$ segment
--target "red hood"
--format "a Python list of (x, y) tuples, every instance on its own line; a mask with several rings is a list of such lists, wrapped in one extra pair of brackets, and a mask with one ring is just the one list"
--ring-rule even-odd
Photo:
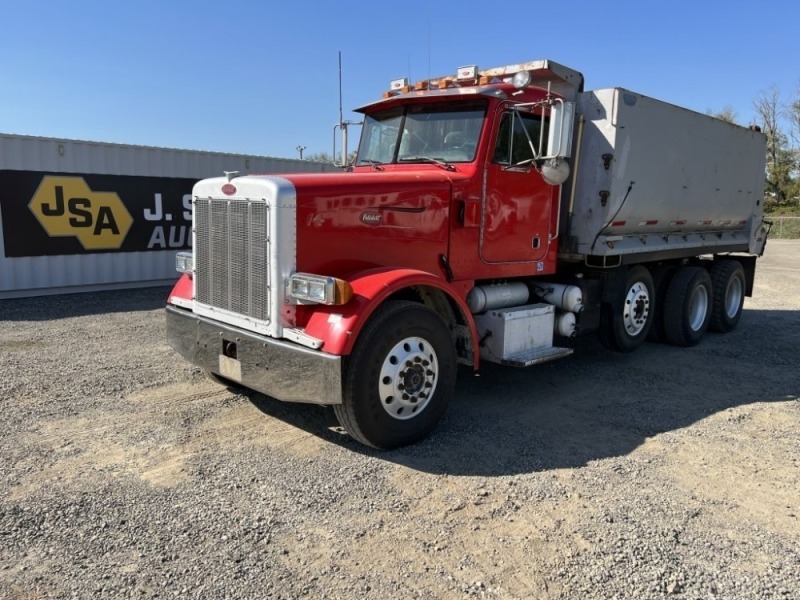
[(446, 171), (435, 165), (425, 165), (419, 169), (409, 170), (406, 165), (401, 170), (369, 171), (282, 175), (295, 186), (297, 197), (297, 271), (339, 276), (356, 270), (385, 266), (414, 268), (440, 275), (439, 255), (447, 252), (452, 182), (466, 178), (464, 174)]

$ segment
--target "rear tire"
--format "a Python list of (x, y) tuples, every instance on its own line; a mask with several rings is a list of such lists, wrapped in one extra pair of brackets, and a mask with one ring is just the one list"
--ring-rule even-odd
[(648, 335), (648, 340), (653, 342), (660, 343), (665, 342), (666, 338), (664, 330), (664, 320), (663, 316), (664, 301), (669, 284), (676, 270), (675, 265), (666, 264), (655, 267), (651, 270), (653, 279), (655, 300), (652, 304), (651, 309), (653, 322)]
[(723, 333), (729, 332), (736, 328), (742, 314), (746, 285), (745, 274), (740, 262), (733, 260), (716, 260), (710, 269), (713, 292), (711, 319), (709, 327), (712, 331)]
[(353, 438), (367, 445), (381, 449), (389, 449), (413, 443), (427, 436), (434, 428), (442, 416), (454, 392), (456, 373), (456, 355), (449, 329), (436, 313), (423, 305), (406, 301), (392, 301), (381, 307), (365, 326), (348, 361), (342, 405), (334, 405), (334, 411), (340, 423)]
[(688, 347), (696, 345), (707, 330), (711, 316), (712, 288), (711, 278), (706, 270), (701, 267), (688, 266), (681, 267), (673, 277), (667, 289), (664, 304), (664, 330), (667, 341), (674, 345)]
[(626, 278), (624, 293), (616, 302), (604, 304), (601, 308), (601, 314), (600, 325), (598, 333), (602, 344), (609, 349), (620, 352), (631, 352), (639, 347), (646, 339), (652, 324), (653, 318), (652, 306), (654, 295), (653, 281), (648, 269), (640, 265), (635, 265), (629, 268)]

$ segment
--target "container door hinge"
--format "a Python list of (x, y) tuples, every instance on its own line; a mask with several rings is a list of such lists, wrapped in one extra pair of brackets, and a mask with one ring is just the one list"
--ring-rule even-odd
[(610, 192), (606, 190), (601, 190), (599, 193), (602, 208), (603, 207), (607, 205)]

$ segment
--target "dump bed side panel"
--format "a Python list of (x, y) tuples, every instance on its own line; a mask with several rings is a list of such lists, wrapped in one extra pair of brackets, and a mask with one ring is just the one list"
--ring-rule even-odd
[(752, 252), (760, 244), (766, 137), (760, 133), (619, 88), (584, 92), (578, 99), (578, 113), (584, 120), (574, 198), (564, 251), (579, 255), (606, 255), (648, 253), (669, 249), (696, 248), (705, 252), (724, 251)]

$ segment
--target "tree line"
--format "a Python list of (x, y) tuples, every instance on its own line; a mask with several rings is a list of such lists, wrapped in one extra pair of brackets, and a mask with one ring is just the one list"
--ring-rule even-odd
[[(753, 107), (759, 125), (766, 136), (767, 148), (765, 182), (765, 211), (775, 213), (800, 211), (800, 86), (789, 101), (783, 101), (778, 87), (774, 85), (760, 93), (753, 101)], [(729, 106), (711, 115), (736, 124), (736, 115)]]

